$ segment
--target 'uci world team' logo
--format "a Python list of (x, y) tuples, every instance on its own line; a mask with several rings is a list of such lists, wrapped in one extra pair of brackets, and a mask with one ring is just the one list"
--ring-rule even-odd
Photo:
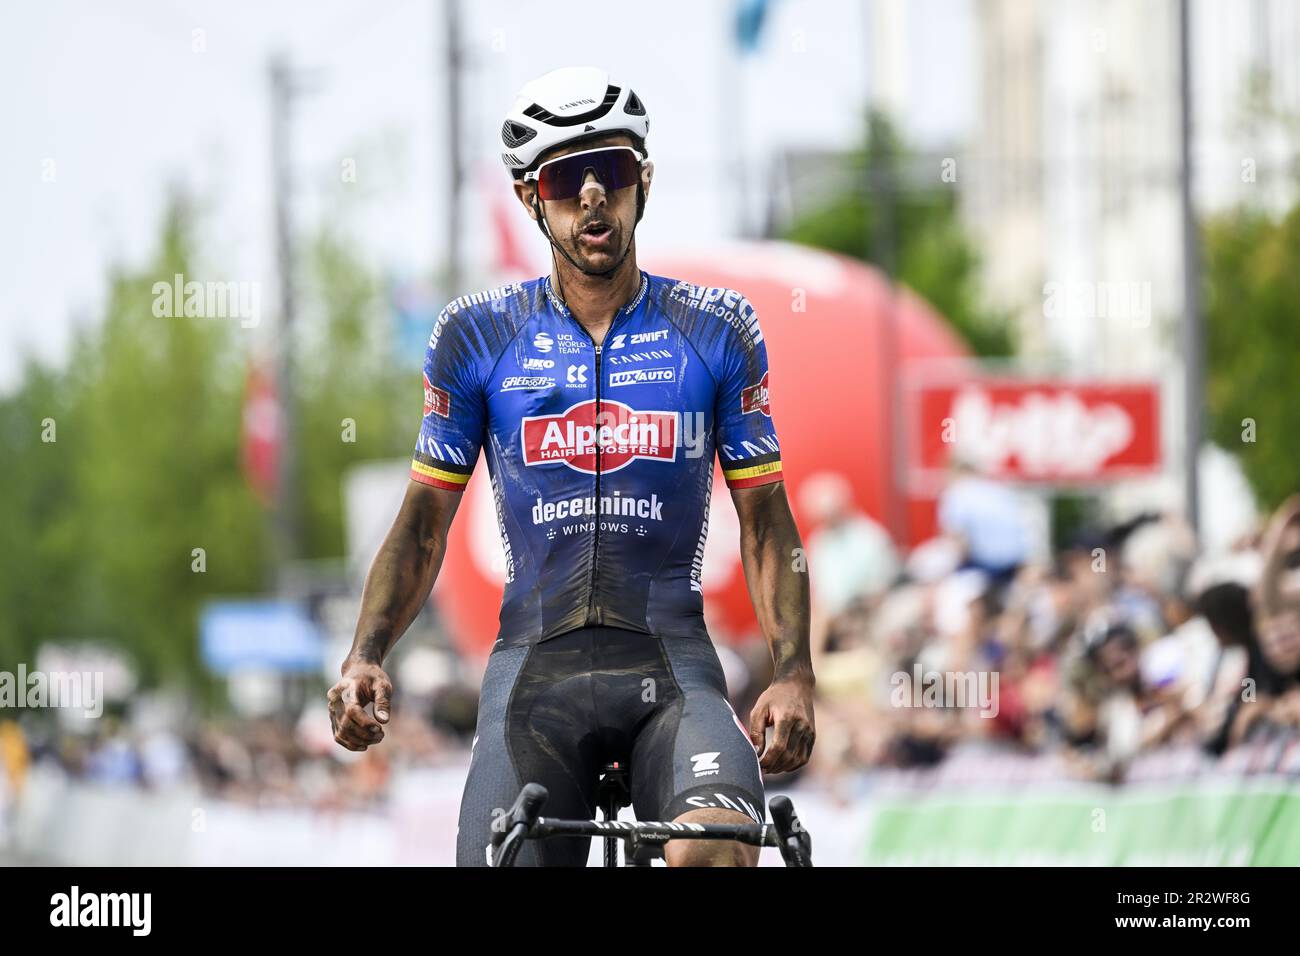
[(678, 416), (676, 412), (636, 410), (621, 402), (602, 399), (597, 412), (597, 400), (591, 399), (572, 406), (560, 415), (524, 417), (521, 427), (521, 442), (525, 466), (563, 464), (578, 471), (595, 475), (599, 456), (600, 473), (618, 470), (638, 458), (670, 462), (675, 461), (678, 435)]

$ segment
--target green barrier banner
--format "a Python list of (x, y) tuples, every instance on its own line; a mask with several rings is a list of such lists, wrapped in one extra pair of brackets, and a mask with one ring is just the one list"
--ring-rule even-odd
[(955, 794), (950, 790), (920, 794), (877, 795), (861, 861), (867, 865), (1218, 866), (1300, 866), (1300, 786), (1280, 781), (1245, 781), (1199, 789), (1187, 784), (1095, 789), (1054, 793)]

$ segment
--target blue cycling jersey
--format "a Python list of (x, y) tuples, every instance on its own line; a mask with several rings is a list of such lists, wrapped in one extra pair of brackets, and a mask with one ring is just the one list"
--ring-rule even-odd
[(638, 294), (616, 314), (601, 344), (596, 344), (555, 293), (547, 276), (460, 298), (440, 312), (428, 343), (424, 367), (425, 411), (411, 470), (412, 479), (441, 488), (463, 490), (484, 447), (507, 562), (499, 637), (505, 645), (537, 642), (583, 626), (613, 626), (665, 637), (705, 637), (701, 577), (715, 450), (731, 489), (782, 480), (779, 448), (769, 406), (767, 353), (754, 309), (742, 295), (727, 288), (705, 287), (642, 273)]

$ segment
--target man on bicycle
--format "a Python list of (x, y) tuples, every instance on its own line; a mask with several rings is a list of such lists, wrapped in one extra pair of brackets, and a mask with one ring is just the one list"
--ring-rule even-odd
[[(637, 267), (634, 233), (649, 197), (653, 168), (645, 150), (649, 120), (640, 98), (598, 69), (566, 67), (526, 84), (501, 130), (503, 156), (520, 203), (552, 246), (550, 275), (459, 298), (439, 314), (425, 352), (424, 414), (404, 503), (367, 576), (354, 645), (328, 698), (337, 742), (354, 751), (382, 741), (393, 689), (382, 662), (427, 599), (444, 556), (447, 532), (481, 449), (486, 453), (507, 566), (500, 631), (486, 668), (471, 762), (460, 812), (457, 865), (487, 865), (491, 823), (530, 781), (548, 788), (547, 817), (592, 819), (600, 767), (616, 759), (629, 768), (633, 810), (639, 819), (708, 823), (764, 822), (763, 773), (791, 772), (808, 761), (814, 740), (807, 576), (795, 570), (800, 540), (787, 500), (769, 401), (766, 346), (754, 310), (742, 294), (646, 274)], [(774, 678), (743, 726), (729, 705), (722, 670), (704, 625), (701, 575), (716, 452), (739, 517), (742, 564), (759, 622), (774, 657)], [(728, 840), (669, 842), (668, 865), (755, 865), (758, 849)], [(584, 865), (589, 840), (528, 841), (518, 865)]]

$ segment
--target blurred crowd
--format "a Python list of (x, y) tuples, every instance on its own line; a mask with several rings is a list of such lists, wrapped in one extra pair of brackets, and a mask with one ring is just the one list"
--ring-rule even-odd
[[(799, 776), (824, 784), (870, 768), (933, 766), (960, 745), (976, 741), (1014, 753), (1056, 755), (1076, 777), (1119, 782), (1136, 756), (1167, 744), (1193, 745), (1212, 757), (1248, 741), (1300, 733), (1300, 494), (1223, 555), (1201, 555), (1191, 530), (1175, 516), (1144, 512), (1113, 526), (1082, 529), (1048, 557), (1035, 555), (1022, 503), (1008, 486), (960, 471), (939, 502), (940, 535), (901, 556), (883, 527), (856, 508), (844, 479), (828, 473), (804, 483), (800, 506), (812, 529), (806, 538), (814, 606), (813, 635), (818, 739), (813, 761)], [(85, 782), (156, 789), (182, 784), (242, 805), (310, 807), (324, 812), (382, 805), (394, 772), (465, 759), (472, 739), (481, 662), (459, 660), (445, 647), (438, 680), (420, 683), (395, 672), (399, 694), (384, 745), (354, 755), (333, 742), (319, 678), (308, 678), (297, 713), (255, 717), (185, 716), (144, 722), (123, 707), (73, 733), (47, 713), (0, 720), (0, 825), (30, 769), (40, 765)], [(716, 641), (737, 713), (744, 717), (770, 678), (770, 657), (763, 641)], [(432, 650), (424, 646), (410, 658), (427, 671)]]
[[(1300, 506), (1300, 494), (1287, 501), (1269, 521), (1214, 557), (1199, 553), (1192, 530), (1177, 516), (1145, 512), (1112, 526), (1081, 529), (1050, 556), (1034, 557), (1021, 503), (1009, 487), (967, 472), (959, 473), (939, 503), (940, 535), (900, 559), (881, 526), (852, 507), (848, 489), (832, 475), (810, 494), (819, 525), (808, 541), (815, 604), (814, 657), (818, 683), (818, 742), (811, 773), (825, 777), (869, 767), (936, 765), (958, 745), (977, 741), (1025, 754), (1054, 753), (1079, 778), (1120, 782), (1136, 756), (1165, 745), (1193, 746), (1214, 757), (1246, 742), (1300, 735)], [(923, 705), (911, 686), (940, 687)], [(953, 695), (955, 686), (984, 689), (991, 694)]]
[(423, 768), (463, 758), (473, 733), (475, 690), (464, 680), (445, 684), (431, 698), (407, 699), (405, 707), (396, 707), (383, 744), (360, 754), (343, 750), (333, 740), (322, 689), (297, 717), (286, 715), (251, 717), (183, 717), (170, 726), (134, 719), (128, 710), (83, 723), (90, 732), (70, 731), (45, 715), (29, 715), (31, 719), (0, 721), (0, 841), (3, 845), (4, 813), (34, 768), (41, 767), (86, 784), (162, 791), (183, 785), (237, 805), (266, 808), (304, 807), (323, 812), (374, 809), (386, 802), (391, 776), (405, 768)]

